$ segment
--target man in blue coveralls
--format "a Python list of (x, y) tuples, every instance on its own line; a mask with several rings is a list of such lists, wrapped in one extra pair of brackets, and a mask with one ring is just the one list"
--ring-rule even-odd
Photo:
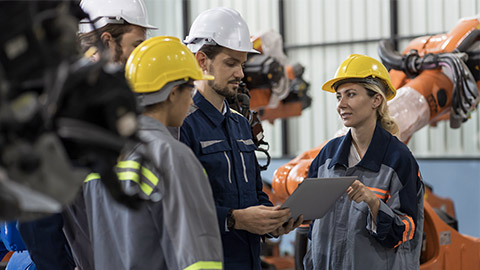
[(262, 236), (269, 233), (275, 236), (289, 232), (303, 221), (301, 217), (295, 224), (292, 219), (288, 220), (291, 211), (273, 206), (268, 197), (262, 190), (260, 171), (254, 151), (256, 147), (252, 139), (251, 128), (247, 119), (237, 112), (229, 108), (226, 98), (236, 95), (239, 84), (243, 76), (243, 65), (246, 61), (248, 52), (258, 53), (252, 48), (248, 26), (239, 13), (233, 9), (221, 7), (204, 11), (197, 17), (191, 27), (190, 32), (184, 41), (196, 57), (199, 64), (204, 73), (214, 75), (215, 79), (211, 81), (202, 81), (197, 86), (198, 90), (193, 99), (194, 103), (180, 130), (179, 139), (191, 148), (206, 170), (213, 192), (222, 239), (225, 269), (260, 269), (260, 240)]

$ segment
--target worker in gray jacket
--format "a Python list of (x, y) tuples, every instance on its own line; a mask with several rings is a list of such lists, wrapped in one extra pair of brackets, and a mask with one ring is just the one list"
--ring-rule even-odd
[(116, 202), (99, 180), (99, 175), (92, 174), (86, 179), (83, 192), (91, 237), (95, 269), (223, 269), (223, 252), (212, 192), (202, 166), (188, 147), (173, 138), (165, 126), (181, 126), (192, 102), (193, 80), (213, 79), (213, 77), (202, 73), (192, 53), (175, 37), (155, 37), (143, 42), (133, 51), (126, 64), (126, 76), (138, 98), (139, 102), (145, 109), (139, 120), (139, 136), (143, 143), (138, 144), (133, 150), (123, 156), (117, 165), (117, 174), (126, 193), (137, 193), (146, 200), (137, 211)]

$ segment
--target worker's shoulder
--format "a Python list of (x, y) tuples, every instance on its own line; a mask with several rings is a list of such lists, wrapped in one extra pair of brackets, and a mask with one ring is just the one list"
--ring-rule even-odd
[(345, 135), (342, 136), (333, 138), (334, 139), (329, 140), (321, 150), (320, 153), (326, 154), (327, 156), (331, 156), (335, 153), (336, 153), (338, 149), (342, 144), (344, 141)]
[(159, 159), (161, 164), (158, 165), (162, 170), (172, 172), (180, 172), (183, 174), (188, 175), (195, 174), (202, 170), (202, 166), (197, 158), (191, 149), (187, 145), (182, 142), (173, 138), (166, 143), (161, 144)]
[(247, 118), (239, 112), (234, 109), (230, 108), (230, 113), (231, 111), (230, 117), (236, 121), (241, 125), (250, 126), (250, 124)]
[(402, 183), (406, 183), (408, 181), (414, 179), (411, 175), (417, 175), (419, 168), (418, 164), (415, 158), (407, 146), (403, 142), (399, 141), (396, 137), (392, 136), (392, 138), (389, 143), (383, 159), (382, 164), (392, 169), (397, 175)]
[(208, 119), (208, 116), (203, 113), (201, 113), (201, 111), (197, 105), (196, 104), (192, 104), (190, 107), (186, 117), (185, 117), (182, 127), (186, 125), (193, 125), (193, 124), (198, 122), (205, 121)]
[(390, 159), (397, 159), (405, 161), (406, 160), (414, 159), (414, 157), (407, 145), (399, 140), (396, 136), (392, 136), (387, 149), (386, 157)]
[(158, 140), (154, 142), (155, 146), (154, 148), (159, 150), (159, 152), (164, 153), (168, 153), (171, 159), (172, 158), (180, 158), (184, 159), (186, 158), (195, 157), (194, 156), (190, 149), (187, 145), (171, 136), (165, 136), (160, 140)]

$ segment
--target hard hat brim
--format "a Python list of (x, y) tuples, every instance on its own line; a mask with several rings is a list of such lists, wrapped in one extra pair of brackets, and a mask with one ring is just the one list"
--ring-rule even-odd
[(219, 43), (215, 41), (210, 41), (208, 42), (204, 40), (202, 40), (199, 42), (195, 43), (191, 43), (192, 41), (187, 37), (183, 42), (185, 43), (192, 53), (196, 53), (205, 45), (217, 45), (235, 51), (243, 52), (260, 54), (260, 52), (252, 48), (237, 48)]
[(202, 74), (202, 76), (198, 78), (193, 78), (191, 79), (198, 80), (214, 80), (214, 76), (212, 75), (206, 74)]
[(168, 83), (160, 89), (158, 91), (146, 93), (138, 93), (137, 95), (137, 99), (140, 106), (146, 106), (156, 104), (165, 101), (168, 97), (172, 91), (174, 87), (182, 84), (185, 83), (185, 80), (181, 79), (180, 80), (174, 81)]
[[(346, 79), (353, 78), (357, 78), (361, 79), (367, 77), (359, 76), (349, 76), (347, 77), (339, 77), (329, 80), (322, 85), (321, 89), (325, 91), (335, 93), (334, 85), (338, 82)], [(388, 85), (388, 92), (386, 96), (387, 101), (393, 99), (396, 94), (396, 90), (394, 86), (389, 81), (381, 80)]]
[(158, 30), (158, 27), (155, 26), (150, 24), (141, 25), (139, 24), (135, 24), (142, 27), (143, 27), (147, 29), (154, 30)]

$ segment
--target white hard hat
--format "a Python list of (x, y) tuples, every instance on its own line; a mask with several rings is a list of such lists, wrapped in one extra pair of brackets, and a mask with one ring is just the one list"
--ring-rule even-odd
[(254, 50), (250, 37), (250, 33), (247, 25), (245, 21), (237, 11), (230, 8), (222, 7), (217, 7), (202, 12), (194, 21), (190, 29), (189, 35), (185, 38), (184, 42), (192, 52), (196, 53), (203, 45), (218, 45), (237, 51), (258, 53), (258, 51)]
[[(94, 23), (97, 29), (109, 24), (123, 24), (127, 22), (130, 24), (140, 26), (149, 29), (158, 29), (154, 26), (148, 24), (148, 18), (145, 4), (143, 0), (82, 0), (80, 4), (81, 8), (87, 13), (89, 14), (90, 18)], [(84, 19), (80, 21), (79, 28), (79, 33), (87, 33), (93, 31), (93, 27), (88, 20)]]

